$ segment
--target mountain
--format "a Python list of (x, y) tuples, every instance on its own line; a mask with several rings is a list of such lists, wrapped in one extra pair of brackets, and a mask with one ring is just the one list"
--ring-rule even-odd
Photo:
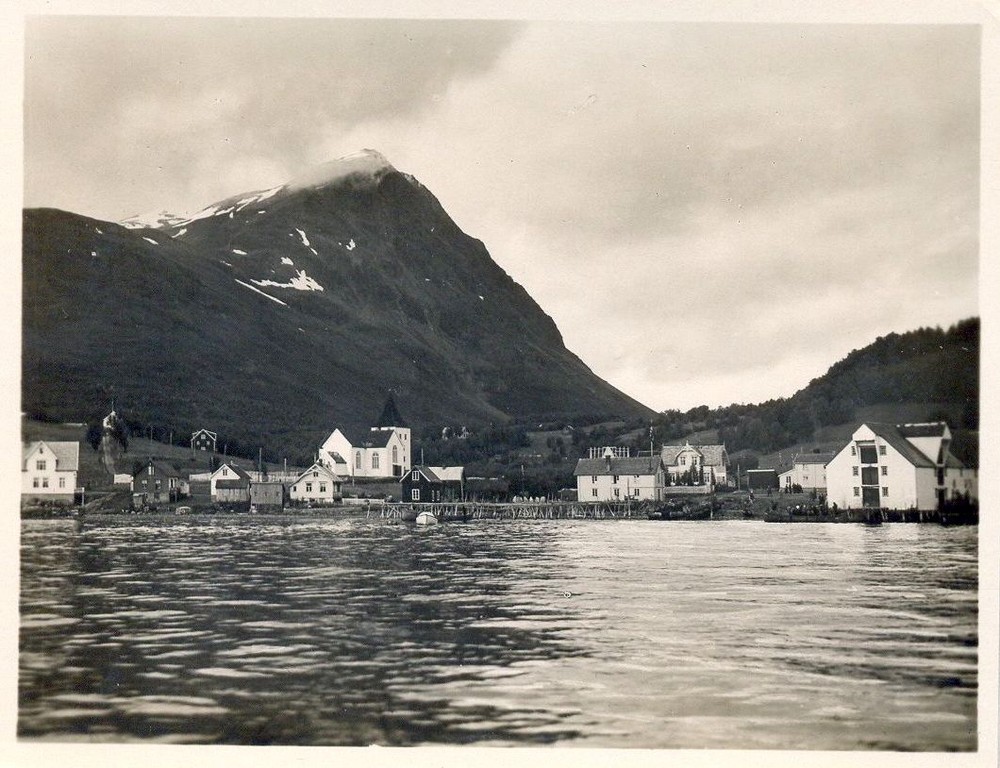
[(462, 232), (427, 189), (374, 152), (367, 151), (322, 166), (278, 188), (234, 196), (189, 215), (158, 214), (112, 224), (53, 209), (26, 209), (23, 222), (23, 411), (52, 418), (84, 420), (106, 413), (113, 399), (137, 427), (183, 434), (207, 426), (232, 446), (263, 447), (278, 455), (307, 455), (337, 424), (357, 432), (372, 424), (390, 390), (405, 418), (414, 426), (443, 423), (476, 425), (525, 419), (652, 415), (647, 408), (600, 379), (564, 345), (554, 321), (491, 258), (483, 244)]

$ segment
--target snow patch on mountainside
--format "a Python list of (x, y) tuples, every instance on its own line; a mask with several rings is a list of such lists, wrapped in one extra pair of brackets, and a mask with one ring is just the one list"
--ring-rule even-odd
[(286, 307), (289, 305), (284, 302), (238, 279), (235, 279), (235, 282), (267, 298), (274, 302)]
[(239, 249), (232, 249), (232, 253), (239, 255), (247, 255), (247, 252)]
[(268, 280), (252, 280), (253, 284), (265, 287), (288, 288), (303, 291), (324, 291), (323, 286), (319, 284), (316, 280), (308, 276), (304, 270), (297, 270), (297, 274), (289, 282), (284, 283)]
[(304, 246), (309, 247), (310, 243), (307, 237), (305, 232), (301, 229), (295, 228), (295, 230), (299, 235)]
[(143, 236), (142, 240), (143, 239), (154, 245), (159, 245), (159, 243), (153, 239), (148, 237)]
[(174, 226), (183, 221), (183, 216), (177, 215), (164, 211), (154, 213), (138, 214), (119, 221), (118, 223), (123, 226), (130, 229), (147, 228), (161, 228)]
[(293, 266), (293, 260), (287, 257), (282, 257), (281, 262), (281, 263), (286, 265)]

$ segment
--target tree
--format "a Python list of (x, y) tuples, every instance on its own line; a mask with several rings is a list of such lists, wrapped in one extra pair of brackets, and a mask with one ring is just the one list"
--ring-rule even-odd
[(86, 435), (86, 440), (95, 451), (99, 450), (103, 432), (101, 425), (98, 423), (91, 423), (88, 427)]

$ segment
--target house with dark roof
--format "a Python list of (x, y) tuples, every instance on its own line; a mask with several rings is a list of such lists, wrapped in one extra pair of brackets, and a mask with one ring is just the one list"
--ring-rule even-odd
[(961, 463), (950, 453), (951, 431), (945, 422), (898, 425), (866, 422), (857, 428), (849, 441), (827, 464), (827, 501), (841, 508), (867, 508), (935, 510), (949, 498), (946, 476), (949, 463), (956, 465)]
[(175, 502), (188, 494), (188, 481), (176, 467), (164, 461), (149, 459), (144, 467), (138, 470), (132, 477), (130, 486), (133, 504), (141, 506), (147, 504), (170, 503)]
[(610, 448), (605, 450), (603, 456), (579, 459), (574, 472), (577, 484), (577, 499), (581, 502), (591, 502), (635, 500), (661, 500), (663, 496), (665, 469), (660, 455), (635, 457), (616, 455)]
[(190, 442), (192, 451), (197, 450), (215, 452), (217, 441), (217, 433), (204, 428), (198, 430), (192, 434)]
[(342, 486), (343, 482), (340, 476), (323, 464), (316, 462), (288, 485), (289, 497), (293, 502), (301, 504), (310, 503), (328, 504), (340, 501), (342, 497)]
[(338, 426), (319, 448), (317, 460), (338, 475), (356, 478), (400, 478), (411, 468), (411, 430), (405, 424), (391, 395), (387, 399), (380, 416), (362, 440), (351, 440)]
[(218, 503), (250, 503), (250, 477), (247, 472), (232, 462), (226, 462), (212, 473), (210, 479), (210, 493), (212, 501)]
[(22, 446), (22, 489), (21, 494), (23, 502), (49, 501), (67, 504), (73, 503), (77, 484), (77, 476), (79, 468), (79, 443), (63, 441), (35, 441)]
[(660, 452), (665, 471), (673, 484), (680, 484), (693, 474), (697, 476), (698, 484), (708, 484), (714, 486), (728, 484), (728, 468), (729, 460), (725, 445), (694, 445), (687, 442), (683, 445), (663, 445)]
[(459, 466), (445, 467), (435, 467), (423, 465), (416, 465), (401, 478), (401, 500), (405, 502), (428, 503), (459, 501), (464, 499), (464, 467)]
[(815, 491), (820, 492), (825, 492), (826, 486), (826, 466), (831, 461), (835, 454), (827, 452), (825, 453), (816, 452), (796, 454), (789, 465), (783, 465), (777, 468), (779, 484), (782, 490), (790, 490), (794, 486), (799, 486), (803, 492)]

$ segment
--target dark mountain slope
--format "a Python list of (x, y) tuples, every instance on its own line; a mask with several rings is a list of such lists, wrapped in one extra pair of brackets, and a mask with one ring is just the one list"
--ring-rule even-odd
[(258, 444), (289, 455), (306, 452), (335, 425), (364, 429), (377, 415), (387, 392), (393, 390), (402, 415), (413, 425), (519, 420), (544, 416), (645, 415), (650, 411), (598, 378), (564, 346), (556, 325), (490, 257), (482, 243), (463, 234), (428, 190), (383, 162), (355, 174), (328, 169), (326, 178), (233, 198), (165, 227), (132, 229), (53, 210), (28, 210), (24, 216), (24, 297), (23, 410), (69, 419), (90, 418), (107, 409), (113, 396), (136, 422), (182, 432), (207, 425), (234, 443)]

